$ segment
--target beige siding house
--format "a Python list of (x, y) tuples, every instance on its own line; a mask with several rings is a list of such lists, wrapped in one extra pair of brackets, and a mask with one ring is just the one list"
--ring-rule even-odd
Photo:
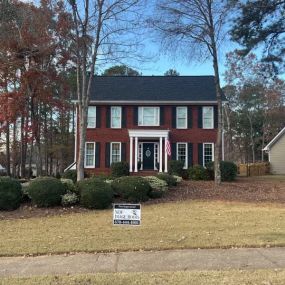
[(264, 149), (268, 154), (269, 155), (269, 159), (271, 172), (273, 174), (285, 174), (285, 126), (274, 138)]

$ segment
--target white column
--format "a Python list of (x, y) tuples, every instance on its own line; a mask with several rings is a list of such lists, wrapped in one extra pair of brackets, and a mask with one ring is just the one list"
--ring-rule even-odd
[(138, 172), (138, 137), (135, 137), (135, 163), (134, 161), (135, 165), (135, 169), (134, 172)]
[(132, 172), (133, 172), (133, 137), (130, 137), (130, 161), (129, 165), (130, 167), (129, 171)]
[(168, 157), (166, 147), (166, 142), (167, 138), (165, 136), (164, 140), (165, 144), (164, 150), (166, 151), (164, 151), (165, 159), (165, 163), (164, 172), (167, 173), (168, 171), (168, 164), (167, 166), (168, 161)]
[(159, 172), (162, 172), (162, 161), (163, 163), (162, 158), (162, 137), (160, 137), (159, 153), (159, 159), (160, 157), (159, 162)]

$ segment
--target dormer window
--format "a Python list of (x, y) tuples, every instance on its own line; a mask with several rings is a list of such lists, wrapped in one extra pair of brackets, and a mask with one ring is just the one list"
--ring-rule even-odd
[(159, 126), (159, 123), (160, 111), (159, 107), (139, 107), (138, 112), (138, 125), (141, 126)]

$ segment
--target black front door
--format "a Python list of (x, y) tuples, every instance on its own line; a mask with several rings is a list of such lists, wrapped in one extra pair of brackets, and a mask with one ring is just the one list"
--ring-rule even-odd
[(143, 169), (154, 169), (154, 143), (143, 143)]

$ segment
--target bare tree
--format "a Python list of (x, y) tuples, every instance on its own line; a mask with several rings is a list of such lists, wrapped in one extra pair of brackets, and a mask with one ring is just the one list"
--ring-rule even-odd
[(220, 79), (218, 59), (218, 46), (223, 37), (222, 33), (225, 22), (230, 6), (231, 1), (215, 0), (157, 0), (156, 8), (157, 12), (155, 18), (150, 21), (153, 27), (158, 30), (162, 38), (162, 43), (171, 48), (171, 51), (182, 51), (184, 55), (190, 60), (195, 59), (204, 60), (210, 57), (212, 59), (215, 78), (215, 82), (218, 106), (218, 133), (215, 148), (215, 183), (219, 185), (221, 181), (220, 166), (222, 132), (222, 91), (220, 85)]

